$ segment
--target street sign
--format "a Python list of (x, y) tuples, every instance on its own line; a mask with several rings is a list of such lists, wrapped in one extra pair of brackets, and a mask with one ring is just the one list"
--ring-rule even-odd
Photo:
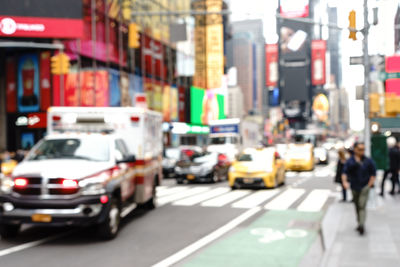
[(394, 73), (380, 72), (379, 75), (379, 79), (383, 81), (390, 79), (399, 79), (400, 77), (400, 73)]
[[(383, 64), (385, 59), (384, 56), (378, 55), (371, 55), (373, 56), (369, 56), (370, 65), (377, 66)], [(350, 65), (363, 65), (364, 61), (364, 60), (363, 56), (358, 56), (356, 57), (350, 57)]]

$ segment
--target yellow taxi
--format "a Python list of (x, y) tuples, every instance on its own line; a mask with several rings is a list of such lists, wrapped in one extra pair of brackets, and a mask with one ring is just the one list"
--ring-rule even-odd
[(232, 189), (245, 188), (273, 188), (285, 183), (285, 173), (284, 162), (276, 152), (274, 148), (265, 148), (259, 149), (247, 148), (239, 156), (236, 161), (233, 162), (228, 173), (228, 178), (229, 184)]
[(285, 157), (285, 164), (286, 170), (295, 171), (310, 171), (314, 169), (315, 165), (313, 148), (312, 144), (307, 143), (305, 144), (289, 144)]
[(11, 175), (12, 172), (16, 166), (17, 166), (18, 162), (14, 160), (10, 160), (3, 162), (1, 165), (1, 171), (4, 176), (8, 176)]

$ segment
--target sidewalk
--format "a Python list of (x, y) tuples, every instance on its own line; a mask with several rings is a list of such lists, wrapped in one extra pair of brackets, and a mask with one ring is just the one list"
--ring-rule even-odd
[[(333, 236), (331, 246), (329, 244), (323, 260), (322, 267), (374, 267), (378, 266), (387, 267), (396, 267), (400, 266), (400, 195), (392, 196), (387, 193), (384, 198), (379, 196), (369, 201), (366, 226), (366, 234), (362, 237), (355, 230), (356, 224), (354, 203), (343, 203), (335, 202), (331, 207), (336, 216), (337, 222), (336, 227), (330, 227), (329, 230)], [(329, 224), (334, 225), (332, 221)]]

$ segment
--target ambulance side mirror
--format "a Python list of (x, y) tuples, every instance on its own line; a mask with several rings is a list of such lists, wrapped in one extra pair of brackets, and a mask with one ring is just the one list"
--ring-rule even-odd
[(117, 161), (117, 163), (132, 163), (136, 162), (136, 157), (133, 155), (129, 155), (125, 157), (121, 160)]

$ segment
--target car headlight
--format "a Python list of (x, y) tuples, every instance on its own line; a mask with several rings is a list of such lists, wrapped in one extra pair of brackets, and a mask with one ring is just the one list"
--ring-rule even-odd
[(1, 179), (0, 191), (3, 193), (7, 193), (6, 194), (10, 193), (14, 185), (13, 179), (10, 177), (6, 176)]
[(79, 186), (81, 189), (81, 193), (84, 195), (97, 195), (106, 193), (103, 182), (108, 178), (105, 174), (100, 174), (100, 175), (93, 177), (83, 179), (79, 182)]
[(175, 167), (175, 172), (178, 174), (182, 173), (182, 168), (178, 166)]
[(327, 159), (326, 156), (322, 156), (318, 159), (320, 159), (320, 161), (325, 161)]
[(236, 171), (234, 167), (232, 165), (229, 169), (229, 172), (235, 172)]

